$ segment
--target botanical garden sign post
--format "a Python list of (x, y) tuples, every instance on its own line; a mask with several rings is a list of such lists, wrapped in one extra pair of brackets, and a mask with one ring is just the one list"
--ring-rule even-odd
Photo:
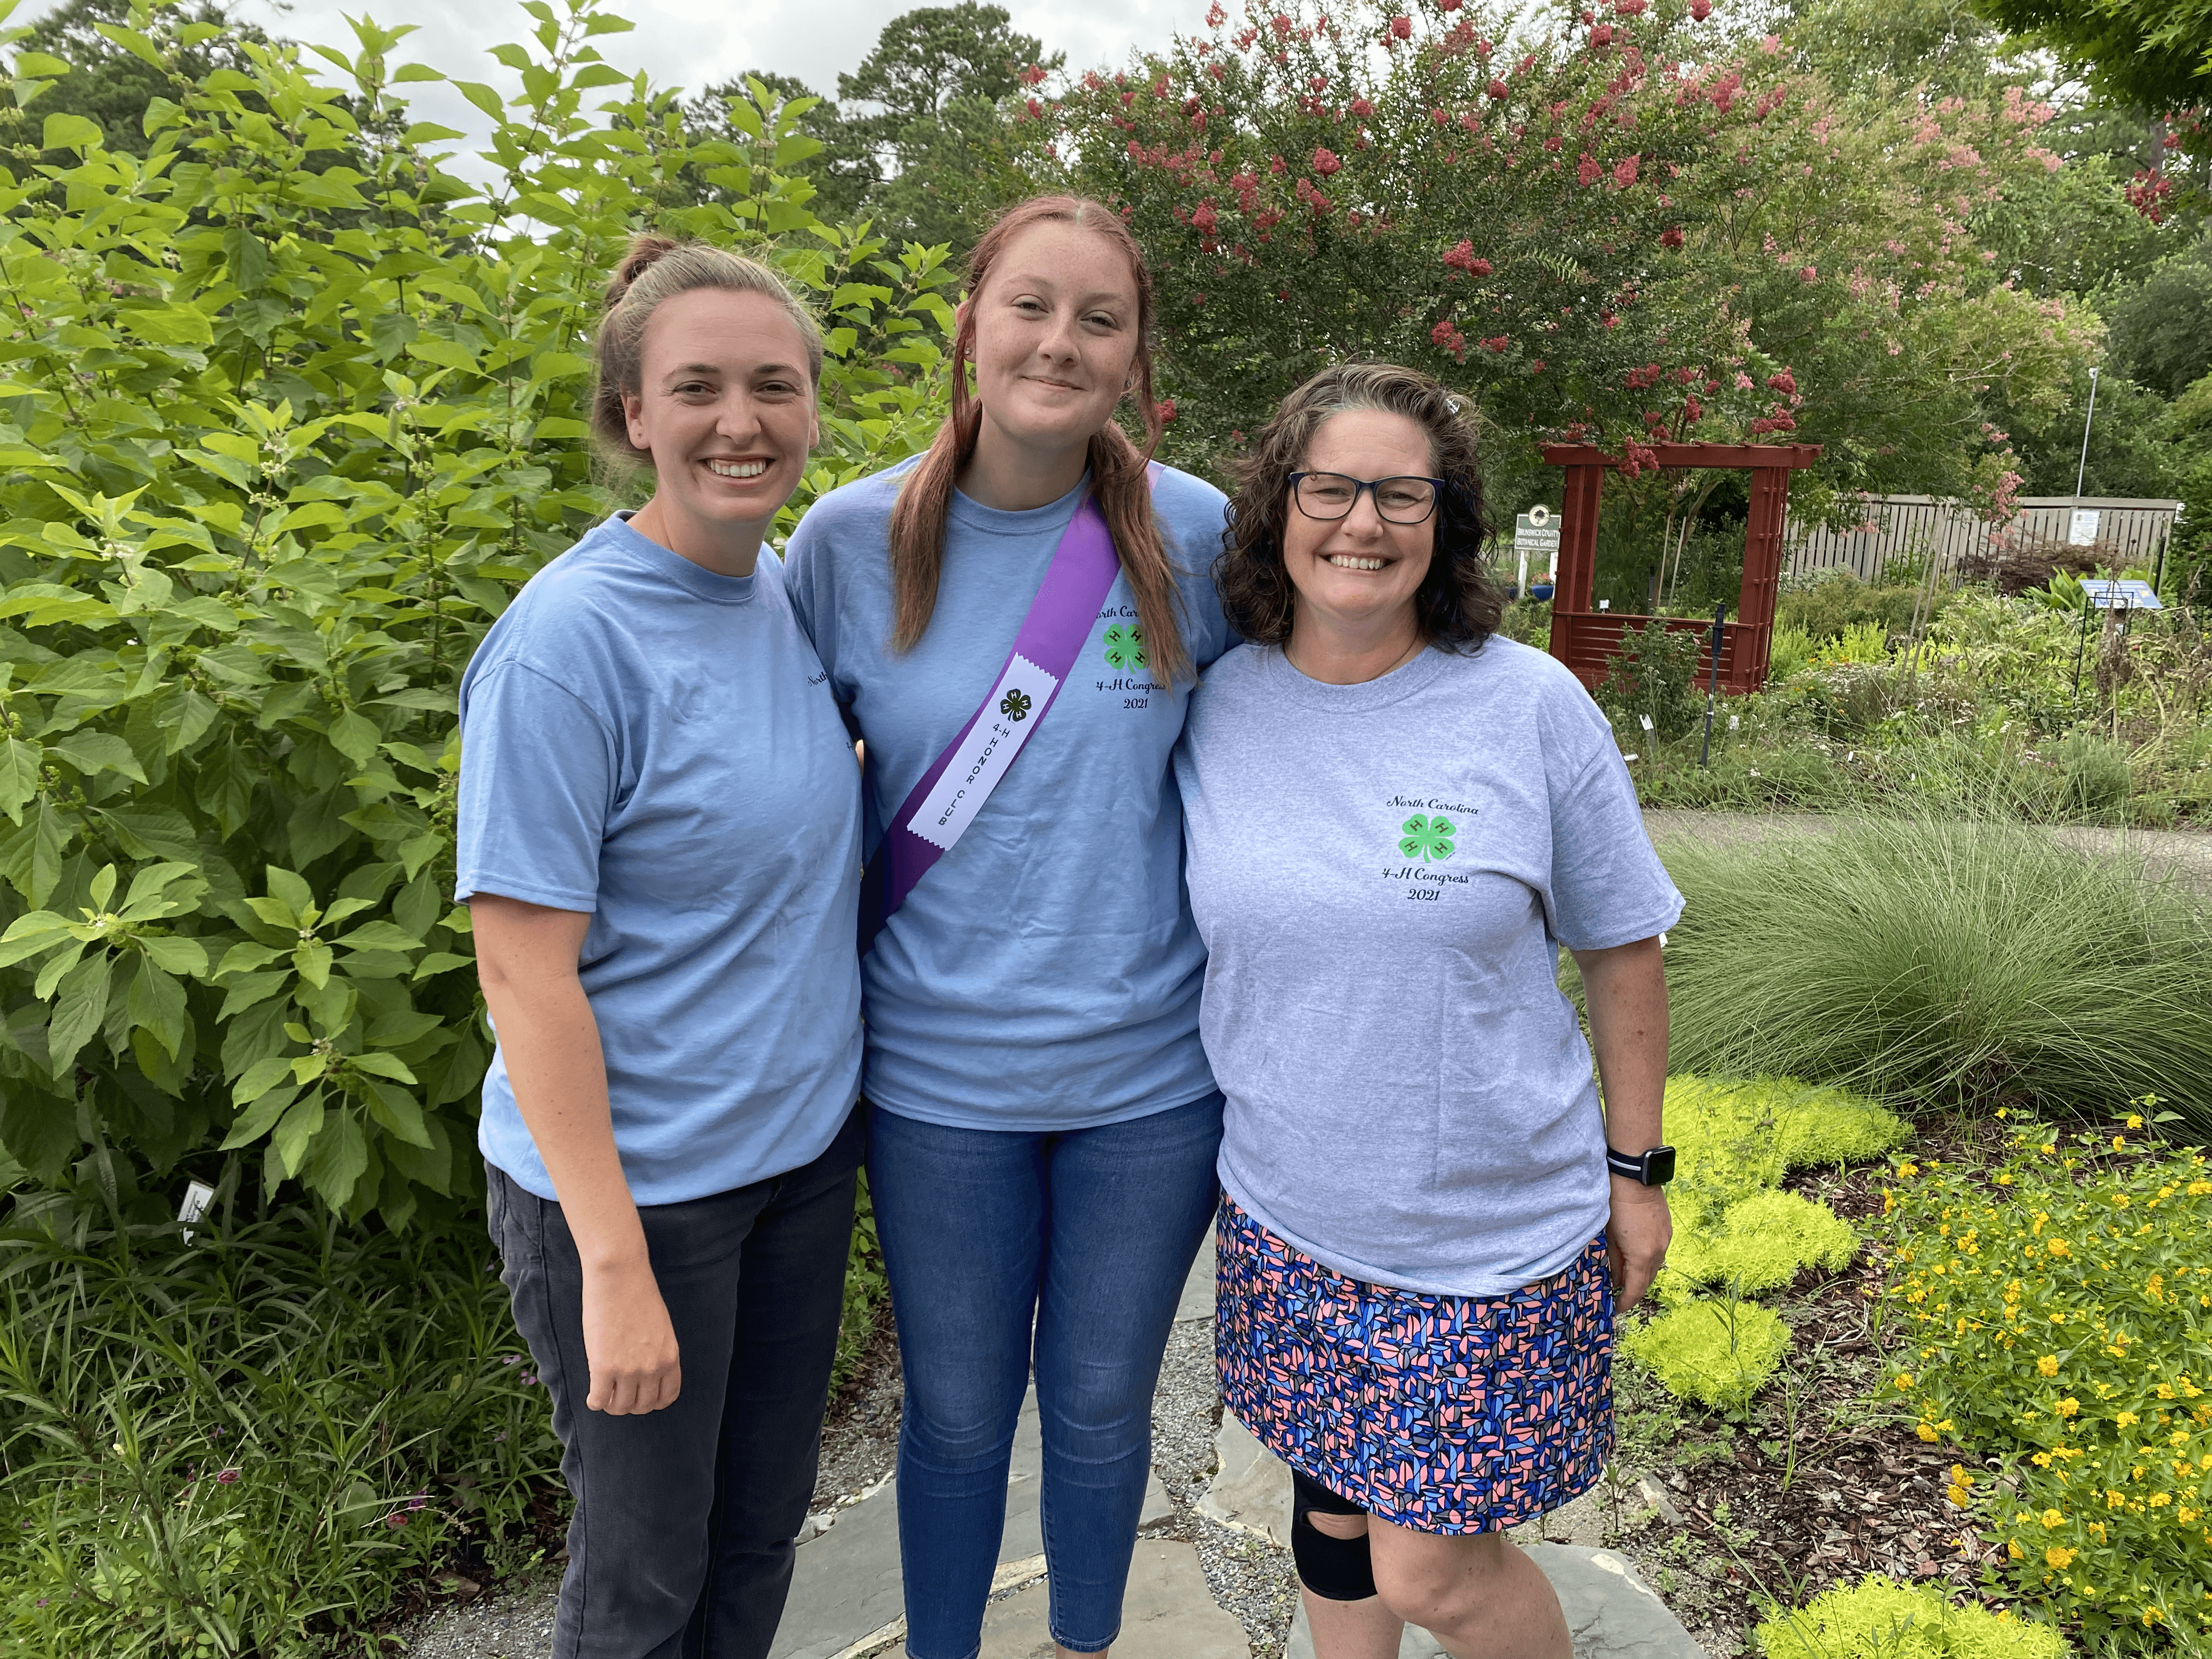
[[(1733, 692), (1759, 690), (1767, 676), (1790, 471), (1812, 465), (1821, 452), (1821, 445), (1735, 445), (1715, 443), (1658, 443), (1638, 452), (1639, 461), (1662, 468), (1746, 468), (1753, 473), (1737, 620), (1722, 624), (1718, 682)], [(1606, 470), (1618, 464), (1601, 449), (1588, 445), (1547, 445), (1540, 451), (1547, 463), (1566, 469), (1548, 650), (1594, 690), (1604, 678), (1626, 632), (1641, 629), (1650, 618), (1594, 609), (1592, 598), (1601, 484)], [(1713, 625), (1699, 617), (1661, 618), (1669, 629), (1704, 634)], [(1709, 646), (1701, 654), (1697, 674), (1700, 683), (1712, 672), (1712, 653)]]

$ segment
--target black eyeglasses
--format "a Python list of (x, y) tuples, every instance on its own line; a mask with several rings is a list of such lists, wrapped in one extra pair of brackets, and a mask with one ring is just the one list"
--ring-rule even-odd
[(1294, 502), (1304, 515), (1317, 521), (1332, 522), (1348, 517), (1362, 492), (1371, 492), (1379, 516), (1389, 523), (1413, 526), (1427, 520), (1436, 510), (1445, 479), (1404, 475), (1366, 482), (1333, 472), (1301, 472), (1290, 475)]

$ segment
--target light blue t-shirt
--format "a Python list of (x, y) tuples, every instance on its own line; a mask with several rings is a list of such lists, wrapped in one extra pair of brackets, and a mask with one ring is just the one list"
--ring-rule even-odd
[[(1166, 688), (1133, 659), (1136, 611), (1125, 577), (1116, 577), (1082, 653), (1038, 729), (963, 837), (921, 877), (865, 958), (868, 1098), (896, 1114), (951, 1127), (1033, 1131), (1095, 1127), (1189, 1103), (1214, 1088), (1197, 1031), (1204, 957), (1183, 890), (1181, 805), (1170, 765), (1192, 684)], [(941, 581), (930, 628), (911, 653), (894, 653), (888, 524), (903, 467), (836, 489), (811, 507), (788, 544), (791, 599), (869, 753), (871, 841), (990, 690), (1088, 482), (1048, 507), (999, 512), (956, 493), (949, 512)], [(1221, 545), (1226, 498), (1203, 480), (1164, 469), (1152, 502), (1170, 557), (1180, 569), (1185, 640), (1198, 665), (1217, 659), (1230, 640), (1209, 574)]]
[[(707, 570), (637, 532), (618, 516), (597, 527), (532, 579), (489, 633), (462, 681), (456, 899), (491, 893), (592, 916), (579, 966), (605, 1057), (614, 1136), (633, 1199), (641, 1206), (676, 1203), (726, 1191), (805, 1165), (828, 1148), (856, 1100), (860, 1060), (859, 983), (854, 947), (860, 848), (860, 769), (820, 665), (793, 614), (778, 561), (764, 550), (755, 575), (735, 579)], [(502, 1053), (495, 1054), (483, 1085), (479, 1144), (487, 1159), (538, 1197), (557, 1196), (515, 1104)]]
[(1218, 1170), (1225, 1189), (1246, 1212), (1305, 1254), (1353, 1279), (1428, 1293), (1499, 1297), (1565, 1269), (1607, 1222), (1611, 1200), (1604, 1127), (1588, 1043), (1555, 976), (1556, 949), (1601, 950), (1652, 937), (1674, 924), (1683, 902), (1651, 848), (1626, 769), (1604, 717), (1568, 669), (1545, 653), (1496, 636), (1471, 654), (1432, 648), (1373, 682), (1338, 685), (1309, 679), (1276, 647), (1242, 647), (1211, 669), (1195, 698), (1176, 769), (1187, 811), (1191, 901), (1210, 954), (1204, 1001), (1205, 1044), (1227, 1101)]

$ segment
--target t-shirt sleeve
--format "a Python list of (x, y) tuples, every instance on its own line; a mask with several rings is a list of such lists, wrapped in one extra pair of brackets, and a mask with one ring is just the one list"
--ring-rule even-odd
[(1554, 936), (1572, 951), (1606, 949), (1651, 937), (1674, 924), (1684, 902), (1651, 846), (1626, 766), (1609, 740), (1565, 787), (1552, 792), (1552, 865), (1549, 907)]
[(606, 823), (613, 808), (618, 775), (617, 750), (610, 726), (573, 691), (524, 664), (511, 661), (494, 666), (469, 687), (465, 702), (457, 817), (457, 902), (483, 892), (586, 915), (598, 909), (599, 862)]

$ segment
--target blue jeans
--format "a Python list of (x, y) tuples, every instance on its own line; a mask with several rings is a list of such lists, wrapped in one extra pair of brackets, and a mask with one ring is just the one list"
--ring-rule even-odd
[(1012, 1439), (1034, 1356), (1043, 1450), (1041, 1510), (1054, 1639), (1073, 1651), (1099, 1652), (1115, 1638), (1149, 1466), (1151, 1401), (1182, 1285), (1215, 1207), (1223, 1100), (1218, 1092), (1185, 1106), (1097, 1128), (1050, 1133), (947, 1128), (872, 1109), (868, 1156), (870, 1187), (892, 1293), (906, 1384), (896, 1488), (910, 1659), (974, 1659), (1002, 1535)]

